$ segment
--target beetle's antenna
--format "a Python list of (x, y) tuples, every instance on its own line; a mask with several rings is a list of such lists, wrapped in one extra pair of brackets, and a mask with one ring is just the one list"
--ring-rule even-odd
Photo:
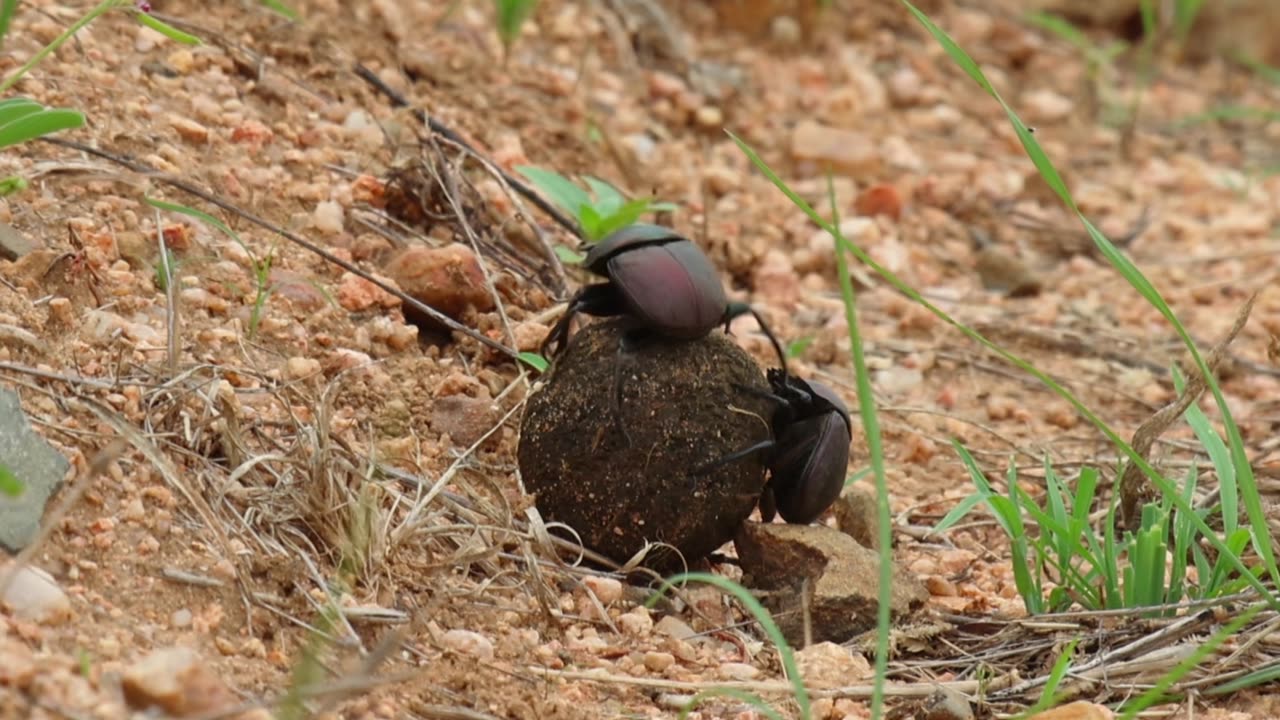
[(756, 319), (762, 330), (772, 345), (779, 359), (783, 387), (787, 386), (789, 377), (785, 352), (777, 338), (763, 318), (756, 310), (746, 303), (738, 302), (729, 302), (726, 309), (725, 320), (726, 331), (730, 321), (738, 316), (749, 313)]

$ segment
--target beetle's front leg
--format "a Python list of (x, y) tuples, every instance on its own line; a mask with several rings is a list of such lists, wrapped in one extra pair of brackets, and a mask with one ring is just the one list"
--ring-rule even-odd
[(653, 338), (653, 333), (642, 327), (636, 326), (625, 329), (618, 343), (615, 359), (611, 399), (612, 409), (616, 423), (622, 435), (628, 446), (633, 444), (631, 437), (625, 426), (625, 422), (622, 413), (623, 367), (627, 360), (627, 355)]

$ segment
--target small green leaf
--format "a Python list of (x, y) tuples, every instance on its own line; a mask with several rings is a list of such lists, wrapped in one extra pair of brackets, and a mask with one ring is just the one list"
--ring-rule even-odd
[(78, 111), (66, 109), (45, 109), (36, 113), (23, 116), (0, 127), (0, 148), (11, 146), (63, 130), (82, 127), (85, 123), (85, 116)]
[(604, 226), (604, 219), (598, 211), (592, 206), (588, 204), (580, 207), (578, 215), (580, 225), (582, 230), (588, 241), (592, 242), (596, 242), (603, 238), (608, 232)]
[(540, 372), (546, 372), (549, 366), (548, 362), (541, 354), (530, 352), (519, 352), (517, 358), (521, 361), (529, 365)]
[(18, 0), (0, 0), (0, 47), (3, 47), (3, 42), (7, 35), (12, 18), (16, 11)]
[(197, 37), (177, 29), (145, 12), (138, 11), (135, 16), (140, 23), (154, 30), (179, 43), (189, 45), (201, 45), (202, 41)]
[(586, 255), (572, 248), (562, 245), (556, 245), (553, 250), (562, 263), (573, 265), (581, 264), (585, 260)]
[(518, 166), (514, 168), (546, 195), (549, 200), (564, 210), (576, 217), (580, 215), (580, 208), (591, 204), (591, 200), (587, 192), (560, 174), (534, 166)]
[(0, 103), (0, 127), (20, 118), (42, 111), (43, 106), (39, 103), (24, 97), (17, 97), (8, 99)]
[(810, 334), (789, 343), (786, 349), (786, 358), (791, 359), (799, 357), (812, 343), (817, 336)]
[(627, 202), (625, 197), (612, 185), (605, 181), (591, 176), (585, 176), (584, 179), (595, 198), (593, 206), (602, 216), (609, 216), (615, 213)]
[(168, 202), (148, 197), (143, 197), (146, 203), (162, 210), (180, 213), (207, 223), (234, 239), (239, 240), (238, 236), (221, 220), (200, 210), (187, 206)]
[(24, 190), (28, 187), (28, 182), (22, 176), (10, 176), (0, 180), (0, 198)]
[(11, 497), (18, 497), (24, 490), (25, 486), (8, 467), (8, 466), (0, 462), (0, 495), (5, 495)]
[(536, 5), (536, 0), (495, 0), (498, 31), (505, 47), (509, 47), (518, 37), (522, 26)]
[(280, 14), (290, 20), (297, 21), (302, 17), (299, 13), (278, 0), (261, 0), (261, 3), (268, 8)]

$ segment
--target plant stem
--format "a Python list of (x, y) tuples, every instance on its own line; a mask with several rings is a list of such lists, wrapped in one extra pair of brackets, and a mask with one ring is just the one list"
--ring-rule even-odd
[(130, 1), (128, 0), (104, 0), (66, 29), (63, 33), (37, 52), (23, 65), (0, 84), (0, 94), (12, 88), (18, 81), (47, 56), (57, 49), (82, 28), (104, 13)]

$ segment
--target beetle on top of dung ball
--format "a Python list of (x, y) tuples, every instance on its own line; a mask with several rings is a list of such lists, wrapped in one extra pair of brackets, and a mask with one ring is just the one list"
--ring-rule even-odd
[[(567, 344), (571, 322), (579, 312), (598, 317), (619, 317), (628, 325), (618, 346), (612, 397), (615, 418), (620, 418), (622, 362), (627, 351), (649, 342), (673, 342), (698, 340), (722, 325), (727, 333), (730, 321), (748, 312), (754, 316), (779, 357), (779, 367), (767, 370), (771, 393), (738, 386), (744, 390), (771, 399), (777, 407), (768, 425), (772, 437), (692, 469), (694, 479), (714, 469), (759, 453), (770, 475), (760, 500), (762, 520), (771, 521), (777, 512), (787, 523), (810, 524), (836, 500), (845, 482), (852, 430), (848, 409), (832, 389), (823, 384), (790, 376), (781, 344), (760, 315), (746, 303), (729, 302), (714, 265), (694, 242), (669, 228), (639, 222), (613, 232), (589, 248), (583, 266), (605, 281), (589, 284), (576, 293), (542, 345), (544, 355), (553, 347), (551, 358), (557, 357)], [(623, 437), (630, 441), (626, 428), (619, 424)]]

